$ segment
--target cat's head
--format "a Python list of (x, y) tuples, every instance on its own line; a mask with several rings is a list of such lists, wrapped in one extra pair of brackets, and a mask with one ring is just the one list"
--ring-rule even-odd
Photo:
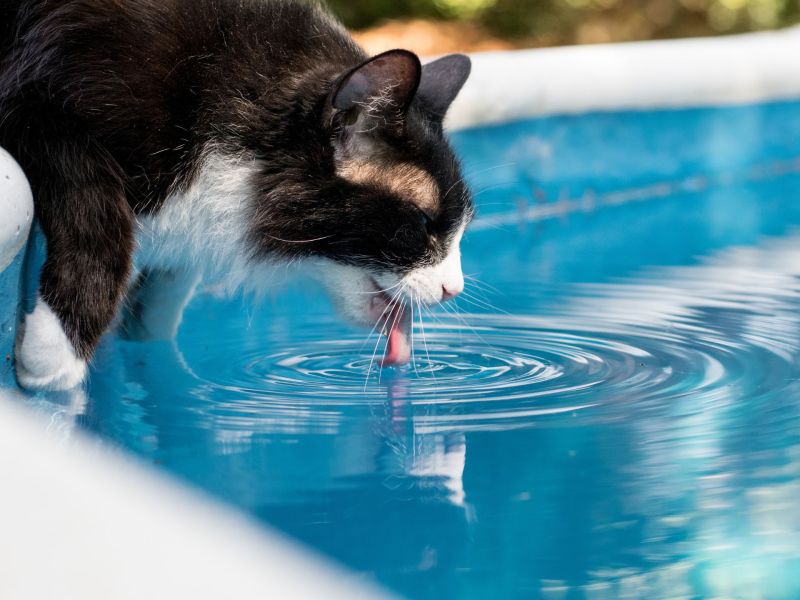
[(473, 215), (473, 203), (458, 162), (443, 133), (443, 117), (470, 73), (470, 59), (462, 55), (451, 55), (422, 66), (415, 53), (395, 49), (375, 57), (339, 75), (327, 89), (318, 111), (322, 126), (310, 131), (305, 147), (316, 148), (304, 159), (318, 161), (311, 169), (314, 185), (293, 181), (288, 185), (297, 192), (293, 202), (281, 200), (263, 220), (261, 243), (269, 250), (308, 259), (343, 315), (351, 321), (368, 326), (378, 325), (390, 336), (386, 362), (401, 363), (409, 359), (410, 303), (434, 304), (460, 294), (464, 286), (460, 255), (460, 240)]

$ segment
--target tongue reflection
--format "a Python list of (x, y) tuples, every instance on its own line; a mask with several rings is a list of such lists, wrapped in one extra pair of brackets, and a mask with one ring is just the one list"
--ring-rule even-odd
[(387, 341), (385, 353), (380, 366), (389, 366), (402, 365), (409, 362), (411, 355), (410, 335), (411, 327), (411, 321), (410, 316), (403, 306), (396, 306), (391, 312), (386, 321), (385, 332), (387, 336)]

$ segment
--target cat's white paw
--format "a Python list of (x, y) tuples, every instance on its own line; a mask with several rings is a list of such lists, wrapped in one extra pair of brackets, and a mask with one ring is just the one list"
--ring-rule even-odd
[(73, 388), (82, 382), (86, 373), (86, 361), (78, 357), (64, 331), (60, 321), (47, 304), (40, 297), (33, 312), (27, 315), (18, 335), (15, 351), (17, 379), (22, 387), (35, 390), (65, 390)]

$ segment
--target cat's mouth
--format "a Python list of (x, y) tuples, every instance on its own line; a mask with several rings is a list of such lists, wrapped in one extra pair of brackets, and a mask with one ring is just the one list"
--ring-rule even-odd
[(369, 308), (370, 315), (387, 339), (386, 347), (381, 366), (394, 366), (407, 364), (411, 357), (411, 315), (401, 300), (393, 300), (372, 278), (371, 282), (376, 292), (370, 301)]

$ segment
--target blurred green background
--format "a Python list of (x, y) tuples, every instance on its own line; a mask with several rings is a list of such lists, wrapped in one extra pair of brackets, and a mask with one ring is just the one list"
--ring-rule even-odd
[(515, 46), (536, 46), (697, 36), (770, 29), (800, 22), (800, 0), (327, 0), (333, 10), (351, 29), (363, 29), (382, 25), (388, 20), (422, 19), (447, 24), (461, 23), (481, 31), (485, 36), (511, 42)]

